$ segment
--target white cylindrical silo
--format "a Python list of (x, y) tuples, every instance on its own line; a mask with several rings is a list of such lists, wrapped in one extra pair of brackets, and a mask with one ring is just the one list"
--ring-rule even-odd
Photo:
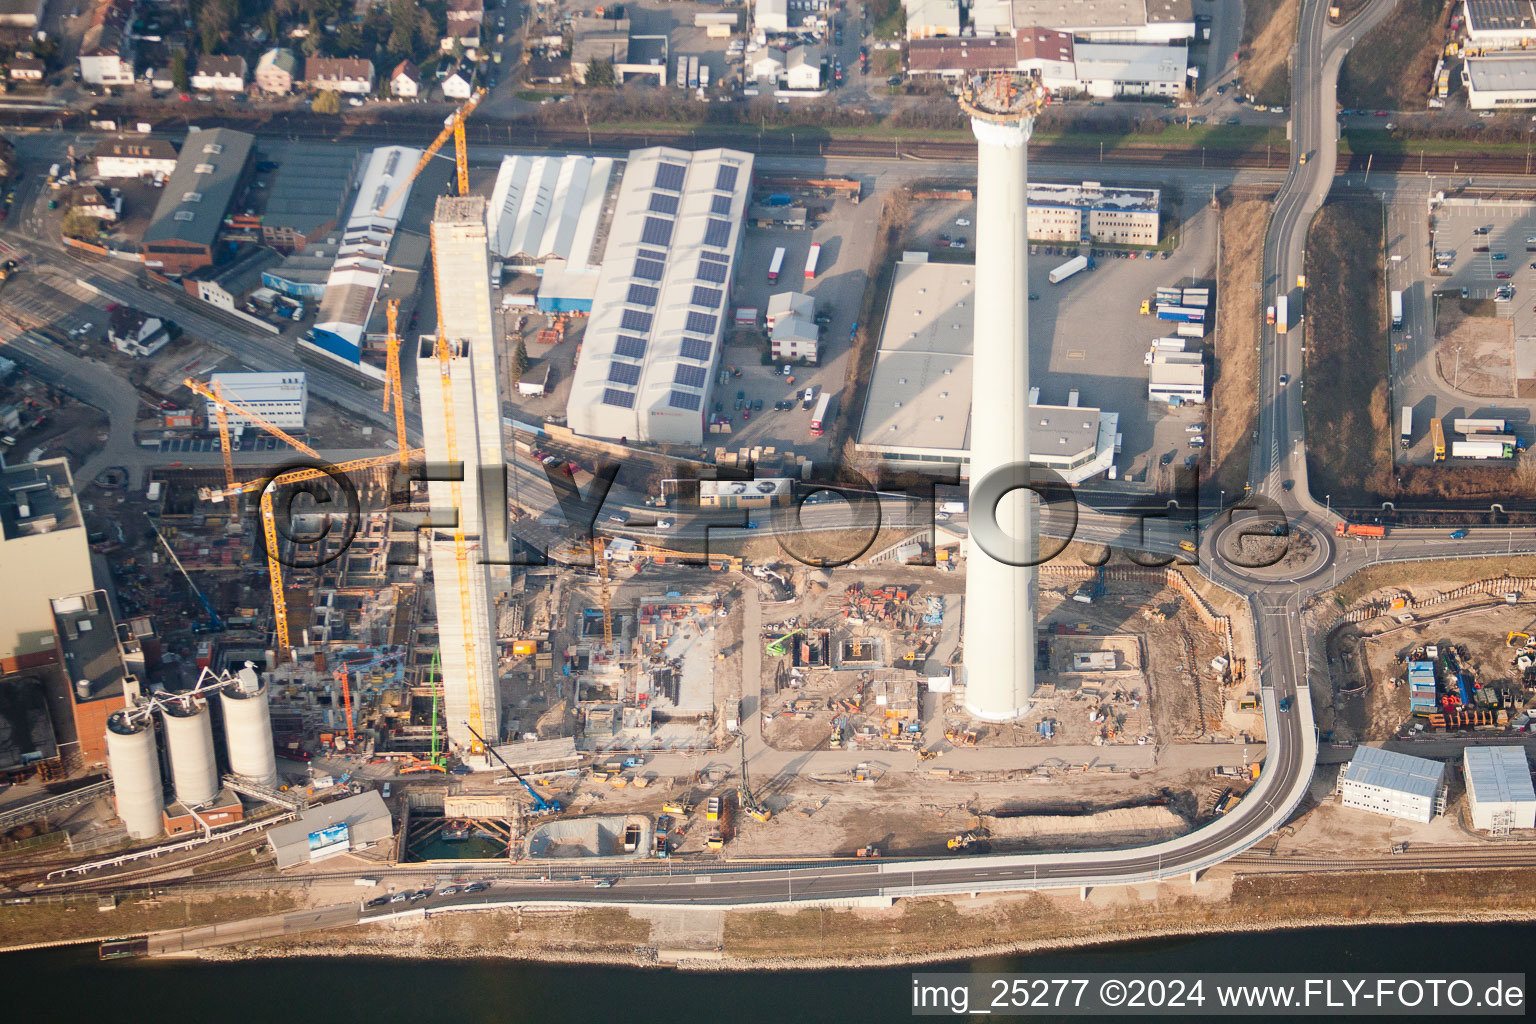
[(185, 701), (166, 702), (163, 717), (170, 759), (173, 784), (177, 801), (186, 806), (198, 806), (213, 800), (220, 788), (218, 778), (210, 715), (206, 701), (201, 698), (192, 698)]
[(147, 717), (131, 723), (124, 712), (118, 711), (109, 718), (106, 733), (107, 749), (118, 815), (131, 838), (144, 839), (158, 837), (163, 830), (163, 787), (152, 723)]
[(227, 751), (231, 773), (264, 787), (276, 787), (278, 780), (267, 689), (253, 669), (248, 666), (238, 673), (239, 684), (225, 687), (220, 694), (223, 713)]

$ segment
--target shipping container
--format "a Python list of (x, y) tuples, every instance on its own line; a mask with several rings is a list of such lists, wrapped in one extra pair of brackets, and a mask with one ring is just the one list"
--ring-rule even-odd
[(1160, 304), (1179, 305), (1182, 301), (1182, 290), (1175, 287), (1158, 287), (1155, 292), (1155, 297), (1156, 303)]
[(1503, 434), (1506, 429), (1506, 420), (1497, 418), (1458, 418), (1453, 421), (1453, 428), (1455, 432), (1467, 435), (1480, 434)]
[(1162, 320), (1193, 323), (1202, 323), (1205, 318), (1205, 310), (1191, 307), (1159, 305), (1157, 309), (1157, 317)]
[(1391, 313), (1391, 326), (1393, 330), (1401, 330), (1403, 326), (1403, 291), (1395, 290), (1390, 293)]
[(1051, 284), (1058, 284), (1087, 267), (1088, 261), (1086, 256), (1079, 255), (1054, 269), (1048, 275)]
[(1404, 405), (1401, 410), (1400, 431), (1400, 446), (1405, 449), (1411, 447), (1413, 414), (1411, 406)]
[(1153, 350), (1160, 352), (1182, 352), (1186, 350), (1187, 342), (1183, 337), (1166, 337), (1153, 340)]
[(1206, 332), (1202, 323), (1179, 323), (1176, 329), (1178, 335), (1184, 338), (1203, 338)]
[(817, 272), (817, 266), (821, 249), (820, 243), (811, 246), (805, 267), (804, 276), (806, 280), (814, 280)]
[(1206, 308), (1210, 305), (1209, 289), (1201, 288), (1184, 288), (1182, 292), (1181, 304), (1187, 306)]
[(770, 284), (775, 283), (778, 281), (786, 251), (784, 247), (777, 247), (774, 252), (768, 271), (767, 279)]

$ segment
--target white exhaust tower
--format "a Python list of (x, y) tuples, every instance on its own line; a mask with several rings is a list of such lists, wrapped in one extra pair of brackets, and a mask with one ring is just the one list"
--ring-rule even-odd
[[(1029, 477), (1029, 413), (1027, 213), (1027, 144), (1047, 94), (1035, 78), (1017, 72), (973, 79), (960, 98), (978, 141), (977, 235), (970, 485), (971, 541), (968, 554), (964, 630), (966, 708), (977, 719), (1007, 722), (1026, 713), (1034, 687), (1036, 571), (1031, 564), (1036, 547)], [(997, 528), (990, 528), (994, 508)]]

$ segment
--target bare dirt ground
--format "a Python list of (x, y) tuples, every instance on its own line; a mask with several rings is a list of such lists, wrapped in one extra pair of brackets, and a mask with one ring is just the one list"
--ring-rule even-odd
[(1218, 269), (1218, 328), (1211, 396), (1211, 464), (1221, 486), (1229, 492), (1240, 492), (1248, 477), (1251, 439), (1257, 416), (1256, 381), (1256, 346), (1263, 323), (1262, 292), (1258, 287), (1262, 264), (1262, 246), (1271, 208), (1269, 203), (1258, 200), (1244, 200), (1223, 207), (1220, 225), (1221, 260)]
[[(1283, 104), (1288, 101), (1289, 89), (1288, 56), (1295, 40), (1300, 0), (1250, 0), (1244, 7), (1243, 52), (1242, 74), (1247, 88), (1260, 103)], [(1258, 241), (1262, 245), (1262, 232)]]
[(1461, 310), (1457, 302), (1442, 302), (1437, 320), (1435, 358), (1438, 375), (1458, 390), (1484, 397), (1509, 397), (1515, 395), (1513, 321), (1504, 318), (1469, 316)]
[(1315, 536), (1308, 532), (1294, 532), (1285, 536), (1271, 536), (1244, 534), (1236, 541), (1236, 554), (1246, 564), (1271, 566), (1277, 568), (1299, 568), (1309, 562), (1318, 549)]

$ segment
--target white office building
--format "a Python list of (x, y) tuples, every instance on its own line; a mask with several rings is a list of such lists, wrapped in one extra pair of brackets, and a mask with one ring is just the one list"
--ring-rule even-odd
[[(303, 429), (306, 423), (307, 405), (306, 374), (302, 371), (214, 373), (211, 378), (225, 396), (284, 429)], [(228, 422), (233, 429), (253, 425), (249, 417), (228, 411)], [(216, 422), (217, 406), (208, 400), (206, 413), (208, 424)]]
[[(1206, 385), (1204, 368), (1198, 357), (1193, 361), (1175, 358), (1163, 353), (1159, 353), (1153, 356), (1148, 375), (1148, 397), (1150, 401), (1168, 404), (1203, 404), (1206, 399)], [(1186, 353), (1177, 353), (1177, 357)]]
[(1187, 85), (1187, 51), (1183, 46), (1089, 43), (1080, 43), (1074, 46), (1076, 77), (1081, 88), (1089, 97), (1102, 98), (1155, 96), (1177, 97)]
[(438, 528), (429, 532), (447, 735), (472, 768), (490, 767), (475, 731), (493, 745), (501, 738), (492, 567), (496, 554), (508, 550), (506, 496), (482, 492), (482, 467), (504, 469), (494, 324), (492, 318), (485, 198), (476, 196), (438, 198), (432, 228), (442, 331), (451, 356), (440, 360), (433, 336), (423, 336), (418, 352), (417, 373), (427, 465), (464, 464), (462, 481), (432, 480), (427, 483), (431, 508), (455, 512), (460, 529)]
[(1516, 108), (1536, 106), (1536, 54), (1511, 52), (1468, 57), (1462, 66), (1462, 78), (1467, 94), (1468, 105), (1471, 109), (1484, 110)]
[(1464, 749), (1463, 765), (1470, 815), (1475, 829), (1496, 834), (1508, 834), (1512, 829), (1536, 829), (1536, 793), (1533, 789), (1530, 766), (1523, 746), (1499, 746), (1495, 747), (1469, 747)]
[(618, 195), (580, 356), (574, 369), (567, 407), (567, 425), (581, 435), (609, 439), (695, 445), (703, 443), (735, 266), (739, 256), (742, 222), (751, 187), (752, 155), (722, 148), (695, 152), (657, 147), (631, 152)]
[(1442, 763), (1382, 749), (1362, 745), (1357, 747), (1351, 761), (1343, 768), (1338, 785), (1344, 806), (1427, 824), (1436, 814), (1444, 812), (1446, 799), (1445, 767)]

